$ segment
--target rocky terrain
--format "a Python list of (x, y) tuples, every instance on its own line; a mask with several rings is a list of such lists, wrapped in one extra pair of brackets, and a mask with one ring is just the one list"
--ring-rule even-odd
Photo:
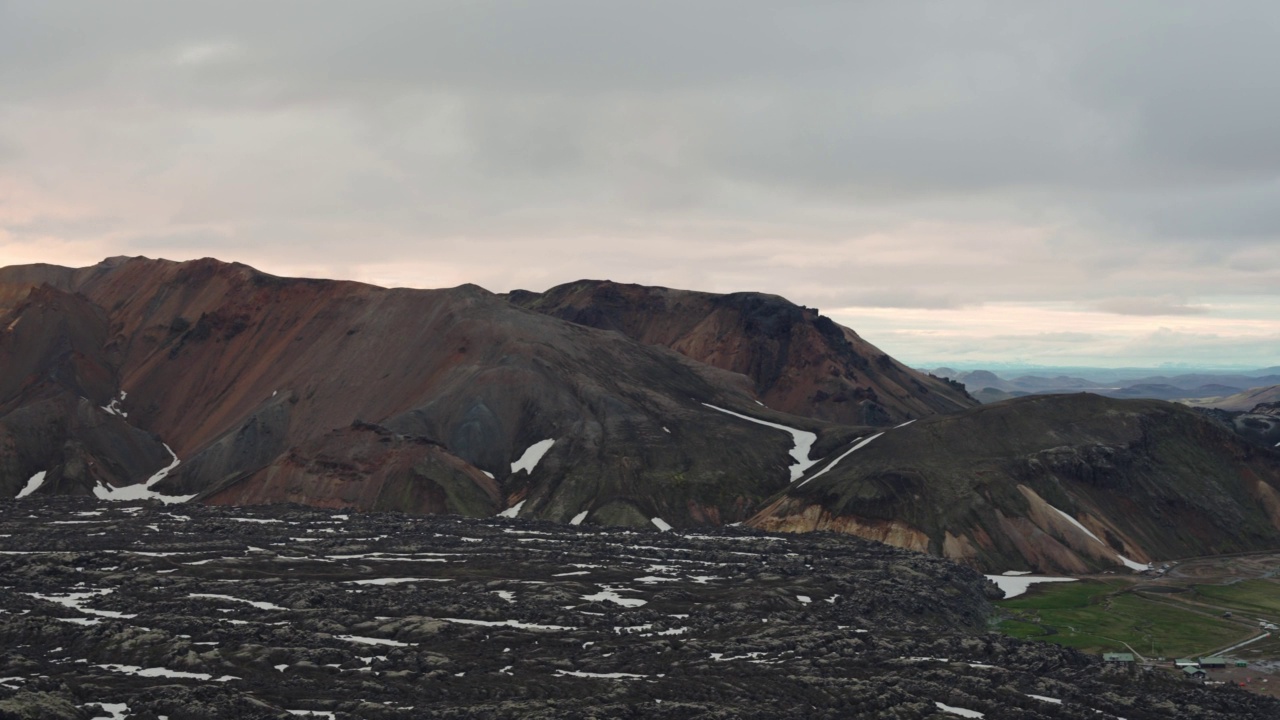
[(1228, 688), (1209, 688), (1160, 672), (1106, 670), (1096, 658), (1055, 646), (1013, 640), (984, 630), (996, 589), (973, 571), (940, 559), (833, 534), (769, 536), (732, 528), (699, 533), (643, 532), (528, 521), (378, 513), (356, 514), (290, 505), (251, 509), (154, 503), (102, 503), (92, 498), (34, 496), (0, 502), (0, 718), (399, 718), (403, 717), (516, 718), (999, 718), (1256, 719), (1280, 717), (1276, 701)]

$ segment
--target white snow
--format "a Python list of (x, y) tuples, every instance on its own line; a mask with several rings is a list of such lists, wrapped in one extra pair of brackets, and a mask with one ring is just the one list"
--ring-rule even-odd
[(294, 710), (290, 709), (285, 711), (293, 715), (300, 716), (312, 716), (326, 718), (330, 720), (336, 720), (336, 716), (333, 712), (306, 710)]
[(788, 432), (792, 435), (794, 444), (790, 453), (794, 461), (790, 469), (790, 476), (792, 481), (799, 479), (817, 460), (809, 460), (809, 452), (817, 438), (816, 434), (740, 414), (729, 410), (705, 403), (703, 405), (717, 411), (759, 424)]
[(817, 473), (801, 482), (800, 487), (808, 482), (824, 474), (829, 471), (848, 455), (860, 449), (885, 433), (882, 432), (863, 439), (833, 461)]
[(536, 466), (545, 454), (555, 443), (555, 439), (546, 439), (535, 443), (525, 450), (521, 457), (511, 465), (511, 473), (513, 474), (522, 470), (531, 474)]
[(526, 501), (527, 500), (522, 500), (515, 505), (499, 513), (497, 517), (512, 518), (517, 517), (519, 513)]
[[(91, 598), (103, 596), (113, 593), (113, 589), (102, 589), (83, 592), (65, 594), (60, 596), (48, 595), (37, 593), (24, 593), (31, 597), (59, 604), (86, 614), (116, 619), (130, 619), (136, 617), (136, 614), (127, 614), (116, 611), (94, 609), (83, 606)], [(66, 621), (84, 625), (97, 624), (97, 622), (83, 622), (79, 619), (65, 619)]]
[(409, 577), (405, 578), (378, 578), (347, 581), (349, 584), (362, 585), (375, 585), (380, 586), (420, 582), (448, 582), (452, 580), (448, 578), (424, 578)]
[(229, 517), (224, 519), (238, 522), (262, 524), (281, 523), (282, 521), (278, 519), (266, 518)]
[(515, 596), (513, 592), (508, 590), (495, 590), (494, 593), (507, 602), (511, 603), (515, 603)]
[(46, 477), (47, 471), (40, 471), (31, 477), (25, 486), (18, 493), (15, 497), (22, 498), (31, 494), (41, 487)]
[(1150, 564), (1138, 562), (1117, 553), (1117, 557), (1127, 568), (1140, 572), (1150, 569)]
[(107, 716), (95, 716), (92, 720), (124, 720), (127, 716), (129, 709), (128, 705), (124, 703), (90, 703), (85, 706), (96, 705), (103, 711), (110, 714)]
[(917, 420), (913, 419), (900, 424), (893, 429), (896, 429), (901, 428), (911, 424), (915, 422)]
[(800, 603), (804, 604), (808, 604), (812, 602), (811, 597), (806, 595), (797, 595), (796, 598)]
[(459, 618), (439, 618), (442, 620), (453, 623), (482, 626), (495, 627), (511, 627), (521, 629), (544, 630), (574, 630), (578, 628), (564, 626), (535, 624), (522, 622), (515, 620), (493, 621), (478, 620)]
[[(1081, 523), (1073, 517), (1065, 512), (1051, 505), (1047, 505), (1052, 509), (1088, 535), (1092, 539), (1110, 549), (1111, 548)], [(1146, 563), (1140, 563), (1117, 553), (1116, 558), (1129, 569), (1137, 571), (1144, 571), (1149, 569), (1150, 565)]]
[(360, 644), (375, 645), (398, 647), (408, 647), (414, 644), (387, 639), (350, 635), (336, 635), (335, 638), (341, 640)]
[(1002, 573), (1003, 576), (1017, 576), (1030, 575), (1032, 571), (1018, 571), (1010, 570)]
[(202, 598), (217, 599), (248, 604), (256, 608), (266, 610), (288, 610), (288, 609), (269, 602), (244, 599), (226, 595), (206, 593), (194, 593), (187, 596), (193, 598)]
[(602, 586), (601, 592), (595, 594), (582, 596), (582, 599), (589, 602), (609, 601), (624, 607), (639, 607), (647, 604), (647, 601), (635, 598), (626, 598), (618, 594), (617, 590), (622, 589), (609, 586)]
[(172, 461), (170, 465), (158, 471), (143, 483), (139, 483), (118, 488), (102, 484), (95, 486), (93, 490), (95, 496), (101, 499), (111, 501), (134, 501), (152, 499), (158, 500), (165, 504), (173, 504), (186, 502), (194, 498), (195, 494), (183, 496), (169, 496), (150, 490), (153, 486), (163, 480), (170, 472), (178, 467), (181, 461), (166, 443), (164, 448), (172, 455)]
[(114, 672), (133, 675), (141, 677), (154, 678), (158, 677), (171, 678), (193, 679), (220, 682), (226, 682), (232, 680), (241, 679), (237, 677), (226, 675), (216, 678), (209, 674), (170, 670), (166, 668), (144, 668), (137, 666), (114, 664), (96, 665), (96, 667)]
[(672, 530), (672, 526), (671, 526), (661, 518), (655, 517), (651, 518), (651, 522), (662, 532), (667, 532)]
[(1086, 527), (1071, 515), (1047, 503), (1045, 504), (1085, 533), (1091, 538), (1097, 542), (1105, 545), (1105, 543)]
[(559, 676), (571, 676), (583, 678), (616, 679), (641, 679), (647, 677), (646, 675), (633, 674), (629, 673), (596, 673), (581, 671), (569, 671), (560, 669), (556, 671)]
[(993, 582), (1005, 592), (1005, 600), (1024, 594), (1032, 584), (1041, 583), (1064, 582), (1074, 582), (1077, 578), (1062, 577), (1022, 575), (1018, 576), (998, 575), (986, 575), (986, 577)]
[(570, 521), (570, 525), (579, 525), (585, 520), (590, 511), (584, 510), (573, 517)]
[(1049, 703), (1062, 705), (1063, 701), (1060, 699), (1050, 697), (1027, 693), (1026, 696)]
[(935, 701), (935, 706), (940, 710), (944, 712), (968, 718), (983, 718), (984, 714), (980, 712), (972, 710), (950, 706), (940, 702)]

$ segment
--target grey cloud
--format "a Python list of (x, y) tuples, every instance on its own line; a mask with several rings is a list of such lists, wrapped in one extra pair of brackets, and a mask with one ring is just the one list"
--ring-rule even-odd
[(1216, 295), (1238, 292), (1275, 307), (1280, 276), (1275, 249), (1280, 238), (1280, 79), (1279, 6), (1269, 2), (863, 3), (733, 1), (600, 3), (593, 0), (382, 2), (360, 6), (325, 1), (260, 3), (0, 3), (0, 164), (40, 207), (12, 221), (0, 203), (0, 240), (34, 241), (31, 227), (50, 228), (69, 240), (112, 245), (108, 254), (230, 255), (280, 272), (311, 263), (339, 269), (399, 261), (446, 269), (501, 289), (591, 276), (720, 290), (759, 289), (821, 307), (968, 308), (987, 302), (1068, 302), (1128, 315), (1187, 315)]
[(1201, 306), (1189, 305), (1183, 300), (1169, 297), (1120, 297), (1103, 300), (1095, 304), (1096, 309), (1106, 312), (1123, 315), (1154, 316), (1162, 316), (1197, 315), (1209, 312), (1209, 308)]

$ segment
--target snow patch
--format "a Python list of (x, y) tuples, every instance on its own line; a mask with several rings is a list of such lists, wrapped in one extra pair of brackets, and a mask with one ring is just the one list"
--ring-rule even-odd
[(618, 594), (617, 590), (622, 589), (609, 586), (602, 586), (601, 592), (595, 594), (582, 596), (582, 599), (589, 602), (595, 602), (608, 601), (624, 607), (639, 607), (647, 604), (647, 601), (635, 598), (626, 598)]
[(556, 671), (558, 676), (570, 676), (582, 678), (615, 679), (644, 679), (646, 675), (627, 673), (596, 673), (581, 671), (569, 671), (560, 669)]
[(667, 532), (673, 529), (669, 524), (662, 519), (657, 517), (653, 517), (655, 518), (651, 518), (651, 522), (662, 532)]
[(915, 422), (916, 420), (917, 419), (912, 419), (900, 424), (893, 429), (896, 429), (901, 428), (909, 425)]
[(128, 716), (129, 708), (126, 703), (89, 703), (83, 707), (96, 705), (104, 712), (108, 713), (108, 716), (96, 715), (92, 720), (123, 720)]
[[(1111, 550), (1110, 546), (1105, 543), (1075, 518), (1063, 511), (1047, 503), (1045, 504), (1081, 530), (1086, 533), (1089, 537)], [(1127, 567), (1132, 570), (1141, 572), (1149, 569), (1150, 565), (1146, 563), (1140, 563), (1130, 559), (1116, 552), (1116, 558)]]
[(585, 520), (589, 513), (589, 511), (585, 510), (576, 515), (570, 520), (570, 524), (576, 526), (581, 524)]
[(150, 490), (153, 486), (167, 477), (170, 472), (178, 467), (181, 461), (166, 443), (164, 448), (170, 453), (172, 460), (170, 465), (158, 471), (143, 483), (134, 484), (119, 488), (103, 484), (96, 485), (93, 490), (95, 496), (100, 499), (111, 501), (133, 501), (153, 499), (158, 500), (165, 504), (184, 503), (194, 498), (196, 494), (181, 496), (169, 496)]
[(156, 678), (160, 677), (167, 678), (192, 679), (219, 682), (224, 682), (241, 679), (234, 676), (226, 675), (216, 678), (209, 674), (170, 670), (166, 668), (144, 668), (137, 666), (114, 664), (96, 665), (96, 667), (114, 672), (149, 678)]
[(553, 630), (564, 631), (578, 629), (573, 627), (550, 625), (543, 625), (530, 623), (526, 623), (515, 620), (493, 621), (478, 620), (458, 618), (439, 618), (442, 620), (453, 623), (492, 627), (511, 627), (521, 629), (544, 630)]
[(985, 577), (993, 582), (1004, 591), (1006, 600), (1024, 594), (1032, 584), (1041, 583), (1064, 582), (1074, 582), (1077, 578), (1064, 577), (1042, 576), (1022, 575), (1018, 576), (996, 575), (986, 575)]
[(267, 610), (286, 611), (288, 609), (269, 602), (244, 599), (226, 595), (205, 593), (194, 593), (187, 596), (193, 598), (202, 598), (217, 599), (248, 604), (258, 609)]
[(833, 468), (848, 455), (860, 449), (885, 433), (882, 432), (863, 439), (837, 458), (832, 462), (817, 473), (801, 482), (800, 487), (808, 482), (824, 474)]
[(546, 439), (535, 443), (525, 450), (521, 457), (511, 465), (511, 473), (513, 474), (523, 470), (531, 474), (536, 466), (545, 454), (555, 443), (555, 439)]
[(409, 647), (415, 644), (401, 642), (394, 640), (351, 635), (334, 635), (336, 639), (359, 644), (400, 647)]
[(950, 706), (940, 702), (935, 701), (935, 706), (940, 710), (946, 713), (952, 714), (968, 718), (983, 718), (984, 714), (980, 712), (968, 709)]
[(515, 505), (499, 513), (497, 517), (512, 518), (516, 518), (527, 500), (522, 500)]
[(47, 471), (40, 471), (31, 477), (26, 484), (18, 493), (15, 497), (22, 498), (31, 494), (41, 487), (46, 477)]
[(809, 460), (809, 453), (817, 438), (816, 434), (809, 432), (743, 415), (729, 410), (705, 403), (703, 405), (717, 411), (765, 426), (785, 431), (791, 434), (794, 444), (790, 453), (794, 461), (790, 469), (791, 482), (799, 479), (817, 460)]
[(1049, 703), (1061, 705), (1064, 702), (1060, 699), (1050, 697), (1027, 693), (1026, 696)]

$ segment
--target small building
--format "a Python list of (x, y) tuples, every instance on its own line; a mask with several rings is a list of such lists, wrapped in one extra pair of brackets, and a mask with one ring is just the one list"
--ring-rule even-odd
[(1217, 656), (1211, 656), (1209, 657), (1201, 657), (1199, 664), (1201, 668), (1224, 668), (1227, 666), (1227, 662), (1225, 658)]
[(1134, 663), (1135, 659), (1133, 653), (1103, 653), (1102, 658), (1104, 663), (1112, 665), (1130, 665)]
[(1189, 677), (1194, 679), (1203, 680), (1207, 677), (1207, 673), (1202, 668), (1191, 666), (1183, 667), (1183, 672)]

